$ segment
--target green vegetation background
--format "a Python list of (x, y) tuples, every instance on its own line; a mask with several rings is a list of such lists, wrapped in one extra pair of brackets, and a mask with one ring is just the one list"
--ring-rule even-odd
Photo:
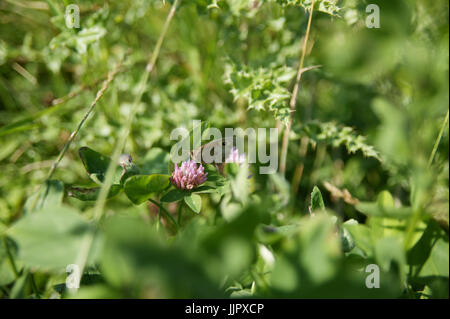
[[(66, 276), (65, 267), (79, 250), (83, 236), (92, 230), (92, 208), (96, 203), (67, 196), (67, 186), (91, 185), (77, 151), (85, 145), (108, 156), (112, 153), (139, 89), (138, 85), (173, 1), (142, 0), (104, 1), (73, 1), (81, 8), (80, 29), (67, 29), (63, 13), (69, 1), (4, 0), (0, 2), (0, 215), (0, 298), (59, 297), (103, 298), (108, 297), (265, 297), (448, 298), (448, 222), (449, 184), (448, 155), (448, 79), (449, 4), (447, 0), (317, 1), (317, 5), (337, 4), (338, 9), (314, 10), (305, 66), (321, 66), (302, 75), (289, 145), (285, 175), (254, 175), (242, 191), (249, 200), (235, 193), (201, 195), (203, 202), (199, 216), (186, 208), (183, 212), (182, 227), (176, 234), (164, 218), (163, 230), (155, 231), (157, 209), (153, 204), (132, 205), (123, 192), (109, 200), (79, 292), (73, 296), (64, 287)], [(170, 131), (179, 126), (191, 127), (193, 118), (209, 122), (212, 127), (273, 127), (286, 121), (288, 106), (307, 22), (309, 1), (216, 1), (182, 1), (169, 27), (157, 63), (146, 86), (124, 150), (151, 173), (167, 173), (167, 154), (171, 148)], [(40, 212), (26, 212), (26, 201), (46, 179), (50, 167), (93, 100), (103, 81), (119, 61), (125, 61), (54, 173), (54, 194)], [(365, 285), (365, 266), (374, 263), (381, 267), (380, 289), (369, 289)], [(371, 2), (380, 6), (381, 29), (367, 29), (365, 7)], [(317, 184), (327, 210), (310, 217), (311, 193)], [(175, 214), (178, 204), (168, 204), (167, 209)]]

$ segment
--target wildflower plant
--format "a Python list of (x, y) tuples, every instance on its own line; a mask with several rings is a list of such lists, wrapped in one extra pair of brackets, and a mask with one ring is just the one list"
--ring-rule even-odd
[[(75, 28), (66, 27), (65, 1), (2, 1), (1, 5), (0, 82), (0, 299), (7, 298), (394, 298), (448, 298), (449, 266), (448, 3), (444, 0), (378, 1), (381, 28), (366, 28), (367, 1), (310, 0), (132, 1), (78, 1), (81, 14)], [(214, 134), (238, 127), (250, 139), (250, 130), (277, 130), (276, 138), (263, 141), (257, 151), (250, 147), (239, 150)], [(179, 141), (190, 149), (175, 160), (171, 133), (179, 128), (189, 133)], [(209, 164), (202, 156), (218, 145), (225, 151)], [(259, 170), (273, 165), (275, 169), (266, 175)], [(376, 273), (380, 274), (379, 285), (369, 281)], [(201, 119), (200, 126), (189, 126), (193, 119)]]
[(175, 162), (175, 167), (170, 180), (173, 185), (178, 188), (184, 190), (191, 190), (195, 188), (204, 183), (207, 179), (207, 173), (204, 172), (204, 168), (201, 164), (197, 164), (194, 160), (190, 160), (182, 163), (180, 167)]

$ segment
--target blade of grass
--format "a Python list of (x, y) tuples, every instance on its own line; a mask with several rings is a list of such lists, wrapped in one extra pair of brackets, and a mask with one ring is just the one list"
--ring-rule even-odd
[(299, 89), (299, 87), (302, 75), (305, 71), (304, 66), (304, 62), (306, 54), (307, 49), (307, 45), (310, 33), (312, 19), (314, 8), (315, 0), (312, 0), (311, 8), (309, 14), (307, 27), (305, 37), (302, 48), (302, 52), (299, 65), (295, 83), (291, 97), (290, 101), (290, 105), (291, 113), (289, 120), (284, 132), (280, 156), (280, 173), (284, 176), (286, 168), (286, 161), (288, 148), (289, 136), (293, 120), (293, 113), (296, 108), (296, 101)]
[[(74, 131), (70, 135), (63, 148), (56, 159), (52, 164), (45, 180), (46, 181), (50, 180), (62, 159), (64, 157), (72, 142), (79, 132), (99, 101), (106, 91), (118, 72), (123, 63), (125, 56), (109, 73), (101, 88), (97, 93), (95, 99), (91, 103), (88, 109)], [(43, 184), (40, 184), (37, 195), (31, 204), (30, 211), (33, 211), (36, 205), (39, 198), (39, 194), (42, 189), (42, 185), (47, 183), (44, 182)]]
[(433, 161), (438, 148), (439, 144), (444, 132), (446, 126), (449, 119), (449, 110), (447, 110), (446, 116), (444, 120), (441, 128), (437, 138), (434, 145), (433, 149), (428, 162), (428, 167), (430, 167)]
[[(102, 185), (94, 208), (93, 215), (94, 222), (98, 223), (102, 219), (107, 196), (112, 185), (114, 172), (120, 156), (123, 150), (135, 116), (137, 111), (137, 106), (141, 99), (145, 91), (145, 87), (148, 81), (149, 76), (155, 65), (159, 55), (161, 47), (176, 10), (181, 0), (175, 0), (168, 14), (164, 25), (153, 52), (138, 85), (138, 92), (132, 105), (132, 107), (124, 127), (123, 127), (117, 143), (112, 155), (110, 164), (105, 175), (104, 183)], [(83, 238), (82, 248), (80, 250), (75, 263), (79, 266), (81, 275), (78, 279), (78, 285), (81, 280), (91, 249), (94, 240), (95, 234), (90, 233)]]

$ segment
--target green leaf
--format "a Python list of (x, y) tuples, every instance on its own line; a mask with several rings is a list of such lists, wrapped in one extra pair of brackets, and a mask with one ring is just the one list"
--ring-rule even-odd
[(343, 252), (349, 252), (355, 247), (355, 243), (353, 238), (349, 231), (345, 228), (343, 226), (340, 230), (340, 235), (342, 248)]
[(411, 207), (383, 207), (377, 202), (361, 202), (356, 205), (357, 210), (367, 215), (373, 216), (384, 217), (394, 218), (401, 219), (405, 219), (410, 217), (412, 213)]
[(405, 283), (407, 269), (405, 252), (399, 241), (395, 238), (391, 237), (386, 237), (378, 240), (375, 245), (375, 255), (377, 264), (383, 271), (388, 272), (395, 274)]
[[(12, 244), (8, 238), (0, 238), (0, 286), (3, 286), (9, 284), (14, 281), (15, 277), (14, 270), (13, 272), (12, 267), (7, 257), (7, 251), (5, 245), (6, 243), (8, 246), (9, 251), (14, 258), (16, 248)], [(14, 247), (14, 253), (12, 251)]]
[(197, 194), (193, 193), (189, 195), (184, 197), (184, 200), (188, 207), (192, 209), (195, 213), (199, 214), (201, 209), (201, 202), (202, 204), (201, 196)]
[(423, 281), (427, 279), (426, 277), (448, 277), (449, 273), (449, 251), (448, 236), (442, 228), (434, 221), (430, 220), (427, 227), (420, 238), (408, 252), (408, 263), (412, 268), (412, 272), (415, 280)]
[[(47, 207), (39, 211), (27, 215), (16, 223), (7, 231), (7, 235), (11, 237), (18, 245), (18, 258), (22, 260), (26, 266), (33, 267), (37, 267), (49, 270), (61, 270), (70, 264), (74, 264), (83, 244), (83, 240), (86, 235), (92, 235), (93, 229), (91, 226), (75, 209), (63, 206), (58, 206), (54, 207)], [(93, 262), (95, 255), (90, 255), (89, 262)]]
[(227, 63), (224, 78), (224, 82), (230, 86), (230, 93), (234, 96), (234, 100), (242, 99), (248, 103), (248, 109), (254, 109), (258, 111), (264, 110), (273, 112), (276, 117), (286, 124), (289, 118), (290, 112), (288, 104), (291, 94), (287, 87), (289, 82), (296, 74), (295, 70), (287, 66), (283, 66), (275, 68), (266, 68), (262, 67), (255, 69), (245, 66), (238, 66), (232, 63)]
[(311, 121), (293, 128), (294, 132), (301, 135), (303, 134), (307, 135), (314, 144), (321, 142), (334, 147), (345, 146), (349, 153), (353, 154), (359, 151), (366, 157), (372, 157), (380, 161), (382, 160), (379, 154), (372, 146), (367, 144), (364, 136), (357, 134), (353, 128), (340, 125), (333, 122), (325, 122)]
[(301, 263), (311, 279), (317, 283), (324, 282), (332, 278), (335, 274), (337, 270), (335, 265), (341, 254), (341, 249), (339, 239), (336, 235), (335, 229), (336, 230), (333, 219), (326, 215), (322, 214), (314, 218), (310, 218), (305, 221), (304, 227), (299, 234), (300, 238)]
[[(104, 180), (106, 173), (111, 161), (109, 157), (106, 156), (87, 147), (83, 147), (79, 149), (79, 155), (87, 172), (88, 172), (90, 178), (96, 183), (101, 184)], [(120, 180), (120, 174), (117, 170), (113, 183), (118, 184)]]
[(25, 292), (28, 279), (29, 275), (29, 271), (26, 271), (16, 280), (11, 290), (9, 298), (14, 299), (24, 299), (26, 296), (26, 292)]
[(213, 186), (209, 185), (202, 185), (198, 187), (197, 187), (191, 191), (194, 193), (214, 193), (218, 192), (217, 188)]
[(317, 186), (314, 186), (313, 190), (311, 194), (311, 212), (313, 212), (317, 210), (325, 210), (325, 207), (321, 192)]
[(418, 274), (418, 278), (419, 277), (440, 276), (449, 278), (449, 242), (444, 240), (443, 238), (439, 238), (434, 244), (429, 257), (426, 261)]
[(166, 189), (170, 184), (169, 177), (168, 175), (158, 174), (154, 174), (152, 175), (136, 175), (128, 178), (124, 185), (124, 190), (129, 199), (135, 204), (140, 204), (144, 202), (149, 199), (153, 195), (159, 193)]
[(131, 163), (124, 166), (122, 166), (123, 170), (120, 179), (120, 184), (123, 185), (129, 177), (137, 175), (143, 174), (138, 166), (134, 163)]
[(177, 188), (176, 188), (169, 190), (167, 193), (162, 196), (160, 201), (163, 202), (175, 202), (180, 200), (184, 198), (186, 194), (186, 192)]
[(346, 222), (342, 225), (345, 229), (349, 231), (354, 241), (355, 246), (359, 248), (364, 252), (366, 256), (372, 256), (374, 249), (371, 238), (372, 238), (371, 229), (365, 225), (356, 223), (356, 221), (352, 220)]
[[(78, 199), (82, 201), (96, 201), (100, 192), (100, 187), (89, 188), (83, 187), (69, 187), (67, 191), (69, 197), (72, 197)], [(122, 186), (117, 184), (111, 186), (107, 199), (111, 198), (117, 195), (122, 190)]]

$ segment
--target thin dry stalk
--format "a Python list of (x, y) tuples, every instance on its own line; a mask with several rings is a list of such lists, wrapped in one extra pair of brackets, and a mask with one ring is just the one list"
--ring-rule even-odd
[(312, 18), (314, 7), (315, 0), (313, 0), (311, 5), (305, 37), (302, 48), (302, 53), (297, 74), (295, 83), (291, 97), (290, 102), (291, 115), (290, 116), (289, 121), (284, 132), (282, 143), (281, 153), (280, 158), (280, 172), (283, 176), (285, 174), (286, 166), (286, 161), (288, 148), (289, 136), (292, 124), (293, 118), (293, 114), (296, 109), (296, 102), (300, 84), (302, 74), (310, 68), (304, 69), (304, 62), (306, 54), (307, 49), (307, 45), (310, 33)]

